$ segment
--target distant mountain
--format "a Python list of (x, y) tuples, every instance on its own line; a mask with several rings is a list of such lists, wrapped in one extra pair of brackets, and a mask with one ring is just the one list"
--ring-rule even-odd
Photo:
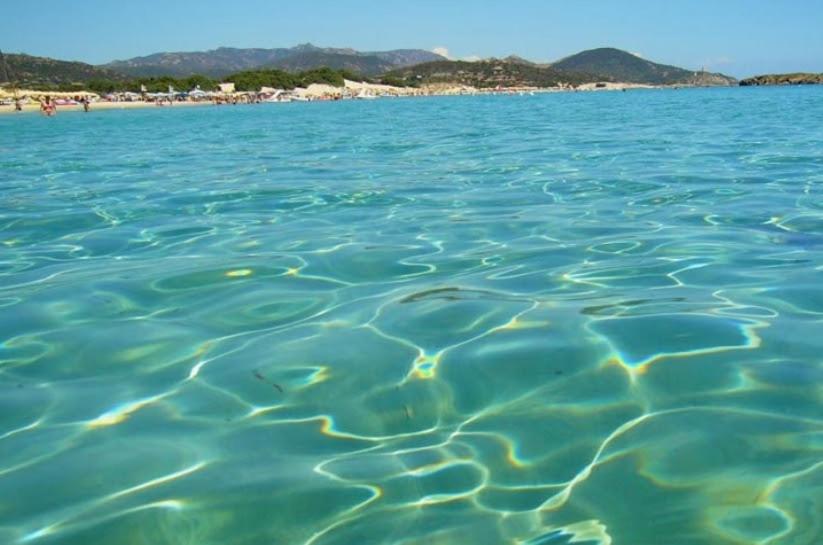
[(614, 82), (656, 85), (733, 85), (737, 83), (735, 79), (721, 74), (689, 71), (681, 68), (654, 63), (613, 47), (582, 52), (552, 64), (537, 64), (514, 55), (501, 59), (489, 59), (477, 62), (449, 61), (430, 62), (388, 72), (386, 78), (412, 83), (453, 83), (478, 87), (517, 86), (549, 87), (561, 84), (574, 85), (597, 82)]
[(199, 74), (217, 78), (240, 71), (264, 68), (276, 68), (293, 71), (300, 71), (323, 67), (346, 69), (366, 75), (375, 75), (394, 69), (428, 61), (445, 60), (440, 56), (429, 51), (409, 49), (379, 52), (359, 52), (353, 49), (321, 48), (306, 43), (292, 48), (258, 49), (219, 48), (215, 50), (198, 52), (158, 53), (152, 55), (108, 63), (104, 68), (133, 76), (173, 76), (178, 77)]
[(447, 60), (443, 56), (426, 50), (414, 49), (401, 49), (382, 52), (367, 52), (362, 54), (368, 56), (375, 56), (381, 59), (392, 63), (394, 68), (400, 68), (428, 62)]
[(608, 81), (656, 85), (734, 85), (738, 81), (726, 75), (692, 71), (672, 66), (664, 65), (652, 62), (622, 50), (611, 48), (601, 48), (585, 51), (571, 56), (552, 64), (553, 68), (571, 72), (578, 72), (598, 74)]
[(779, 74), (763, 75), (750, 78), (740, 81), (740, 86), (759, 86), (782, 85), (798, 85), (823, 84), (823, 73), (792, 73), (790, 74)]
[[(111, 63), (100, 67), (78, 62), (69, 62), (25, 55), (6, 55), (11, 81), (22, 87), (53, 88), (79, 87), (93, 80), (109, 80), (115, 82), (137, 77), (185, 77), (201, 75), (217, 79), (236, 73), (266, 69), (279, 69), (294, 73), (325, 67), (359, 73), (368, 77), (379, 76), (396, 84), (455, 83), (483, 88), (502, 86), (524, 86), (545, 87), (600, 82), (620, 82), (659, 85), (732, 85), (737, 81), (725, 75), (691, 71), (651, 62), (621, 50), (609, 48), (585, 51), (552, 64), (537, 64), (514, 55), (501, 59), (488, 59), (476, 62), (450, 61), (439, 55), (423, 50), (409, 49), (380, 52), (359, 52), (352, 49), (323, 48), (306, 44), (291, 48), (271, 49), (220, 48), (212, 51), (183, 53), (162, 53)], [(783, 76), (765, 76), (744, 81), (746, 85), (819, 82), (821, 75), (791, 74)], [(116, 82), (99, 88), (117, 88)], [(4, 79), (3, 66), (0, 62), (0, 80)]]
[(385, 80), (409, 85), (447, 83), (484, 88), (519, 86), (550, 87), (561, 85), (578, 85), (584, 83), (599, 81), (600, 77), (596, 75), (560, 70), (553, 67), (544, 67), (525, 62), (519, 59), (498, 60), (494, 59), (474, 62), (460, 61), (444, 61), (430, 62), (392, 71), (384, 76)]
[(320, 50), (318, 51), (300, 51), (272, 63), (266, 66), (292, 72), (297, 72), (324, 67), (347, 70), (365, 75), (378, 75), (398, 67), (389, 60), (385, 60), (375, 55), (363, 55), (327, 52)]
[(95, 79), (106, 79), (119, 80), (123, 78), (119, 74), (80, 62), (63, 61), (23, 54), (4, 54), (5, 65), (0, 61), (0, 86), (7, 87), (13, 85), (24, 88), (41, 88), (45, 89), (62, 86), (85, 83)]
[[(539, 66), (538, 63), (533, 62), (526, 59), (517, 55), (511, 55), (501, 60), (509, 63), (522, 64), (532, 66)], [(491, 62), (497, 59), (489, 59)]]

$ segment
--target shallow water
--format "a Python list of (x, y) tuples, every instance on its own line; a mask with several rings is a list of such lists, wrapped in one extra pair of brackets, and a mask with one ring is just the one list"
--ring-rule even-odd
[(0, 117), (0, 544), (355, 544), (819, 545), (823, 538), (823, 88), (660, 91), (197, 108)]

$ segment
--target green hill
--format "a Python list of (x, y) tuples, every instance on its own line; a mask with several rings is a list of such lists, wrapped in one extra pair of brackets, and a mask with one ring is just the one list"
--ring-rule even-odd
[(446, 83), (457, 84), (482, 88), (521, 86), (550, 87), (561, 85), (576, 85), (600, 80), (598, 76), (576, 72), (575, 73), (526, 63), (519, 60), (514, 61), (510, 60), (489, 60), (476, 62), (456, 61), (442, 61), (426, 63), (389, 72), (384, 77), (385, 81), (399, 84), (412, 85)]
[(5, 66), (0, 61), (0, 86), (8, 87), (12, 85), (23, 88), (54, 89), (79, 86), (90, 81), (99, 79), (122, 80), (123, 76), (115, 72), (98, 68), (89, 64), (79, 62), (63, 61), (42, 57), (37, 57), (24, 54), (4, 54)]
[(255, 48), (230, 48), (224, 47), (209, 51), (187, 52), (166, 52), (109, 63), (103, 67), (132, 76), (167, 76), (182, 77), (198, 74), (218, 78), (241, 71), (264, 69), (280, 69), (297, 72), (325, 67), (348, 70), (366, 75), (376, 75), (397, 68), (419, 63), (443, 59), (443, 57), (427, 51), (410, 49), (379, 52), (359, 52), (352, 49), (320, 48), (308, 43), (290, 48), (259, 49)]
[(613, 48), (601, 48), (585, 51), (568, 57), (552, 64), (553, 68), (571, 72), (578, 72), (598, 74), (608, 81), (656, 85), (673, 85), (677, 84), (692, 85), (732, 85), (736, 83), (736, 79), (723, 75), (692, 71), (672, 66), (655, 63), (621, 50)]

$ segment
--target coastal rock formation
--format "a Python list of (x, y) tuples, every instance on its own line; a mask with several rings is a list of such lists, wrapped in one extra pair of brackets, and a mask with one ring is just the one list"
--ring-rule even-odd
[(792, 73), (790, 74), (779, 74), (763, 75), (750, 78), (740, 81), (740, 86), (760, 86), (783, 85), (806, 85), (823, 84), (823, 73)]

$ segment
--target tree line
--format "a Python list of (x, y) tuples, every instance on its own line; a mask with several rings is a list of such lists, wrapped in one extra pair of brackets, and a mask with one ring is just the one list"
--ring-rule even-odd
[(131, 92), (140, 93), (143, 89), (150, 93), (166, 93), (171, 86), (175, 91), (187, 92), (199, 87), (203, 91), (214, 91), (218, 89), (218, 84), (222, 82), (234, 83), (237, 91), (257, 91), (262, 87), (268, 87), (289, 90), (314, 84), (325, 84), (342, 88), (345, 80), (392, 84), (400, 83), (394, 78), (374, 80), (348, 70), (324, 67), (300, 72), (288, 72), (277, 69), (263, 69), (243, 71), (228, 76), (219, 80), (201, 75), (195, 75), (178, 78), (170, 76), (150, 77), (138, 77), (122, 80), (99, 78), (91, 79), (83, 83), (57, 85), (52, 88), (61, 91), (74, 91), (87, 90), (102, 94), (117, 92)]

